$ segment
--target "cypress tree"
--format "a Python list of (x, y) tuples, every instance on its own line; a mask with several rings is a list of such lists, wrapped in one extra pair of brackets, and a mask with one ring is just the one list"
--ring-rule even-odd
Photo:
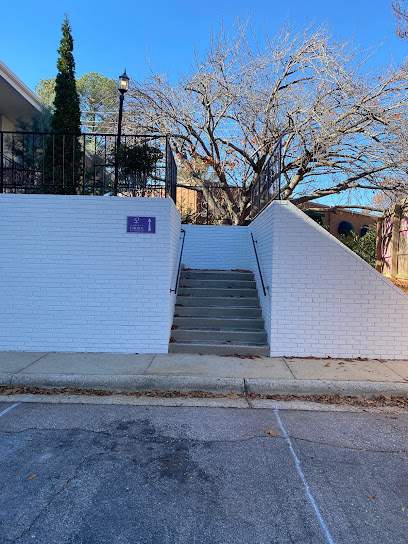
[(57, 63), (58, 73), (56, 77), (54, 108), (51, 124), (51, 131), (56, 134), (47, 140), (45, 171), (47, 183), (46, 192), (61, 194), (77, 194), (81, 176), (81, 150), (78, 136), (80, 135), (80, 104), (75, 82), (75, 63), (73, 55), (73, 39), (71, 33), (71, 28), (66, 14), (62, 27), (62, 37), (58, 51), (59, 55)]

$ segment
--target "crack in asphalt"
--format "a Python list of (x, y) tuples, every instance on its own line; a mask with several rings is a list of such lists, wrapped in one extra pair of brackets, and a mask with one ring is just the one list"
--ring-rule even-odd
[(11, 544), (15, 544), (22, 538), (29, 533), (37, 521), (42, 515), (51, 505), (56, 498), (65, 490), (68, 485), (78, 477), (78, 472), (87, 461), (96, 457), (104, 456), (110, 454), (107, 452), (103, 452), (99, 453), (94, 453), (87, 456), (74, 468), (74, 473), (70, 478), (65, 479), (61, 487), (55, 492), (52, 495), (45, 505), (41, 508), (39, 512), (30, 523), (28, 527), (21, 532), (20, 535), (13, 540), (10, 541)]
[[(30, 431), (47, 432), (58, 432), (71, 431), (82, 432), (92, 434), (101, 434), (111, 438), (123, 436), (125, 438), (132, 440), (136, 440), (140, 438), (139, 436), (135, 435), (118, 433), (118, 432), (99, 431), (82, 428), (33, 428), (29, 427), (18, 431), (9, 431), (1, 430), (0, 434), (9, 435), (20, 435)], [(201, 443), (207, 444), (210, 443), (235, 443), (244, 442), (256, 439), (269, 439), (272, 437), (267, 435), (255, 435), (243, 438), (227, 440), (208, 439), (188, 438), (192, 443), (202, 444)], [(169, 435), (169, 439), (163, 442), (158, 442), (161, 444), (176, 444), (186, 439), (183, 438), (171, 438)], [(276, 436), (273, 438), (283, 438), (280, 436)]]
[[(28, 428), (17, 431), (0, 431), (0, 434), (11, 435), (22, 434), (30, 431), (47, 432), (58, 432), (71, 431), (82, 432), (92, 434), (101, 434), (107, 437), (112, 438), (120, 436), (132, 440), (138, 440), (140, 436), (100, 430), (92, 430), (84, 428), (76, 428)], [(292, 435), (288, 435), (290, 440), (304, 442), (333, 448), (372, 453), (399, 454), (408, 454), (408, 450), (380, 449), (376, 449), (342, 445), (310, 439)], [(254, 435), (242, 438), (228, 440), (188, 438), (191, 442), (196, 444), (237, 443), (260, 439), (269, 440), (272, 438), (284, 439), (283, 435), (269, 436), (266, 430), (265, 434), (259, 435)], [(183, 438), (171, 438), (169, 435), (169, 439), (159, 444), (176, 444), (186, 439)]]

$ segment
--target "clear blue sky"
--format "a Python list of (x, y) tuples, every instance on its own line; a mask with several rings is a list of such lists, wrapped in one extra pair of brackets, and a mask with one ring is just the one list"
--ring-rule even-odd
[(78, 77), (87, 72), (98, 72), (109, 77), (118, 77), (126, 66), (129, 75), (141, 80), (147, 73), (146, 57), (148, 52), (153, 68), (161, 72), (167, 72), (172, 79), (189, 68), (195, 46), (204, 50), (208, 44), (210, 27), (216, 28), (221, 20), (227, 25), (233, 22), (236, 14), (251, 13), (253, 24), (263, 30), (266, 22), (271, 34), (287, 19), (299, 26), (306, 22), (326, 23), (337, 40), (354, 36), (356, 42), (365, 45), (377, 44), (385, 39), (385, 43), (375, 60), (380, 64), (388, 64), (393, 58), (398, 64), (408, 52), (408, 44), (396, 38), (394, 18), (389, 7), (390, 0), (343, 0), (336, 2), (329, 0), (260, 0), (256, 1), (230, 0), (208, 0), (201, 2), (187, 0), (132, 0), (115, 3), (111, 0), (58, 0), (37, 2), (22, 0), (2, 3), (2, 28), (0, 34), (0, 58), (31, 90), (41, 78), (55, 77), (56, 73), (57, 50), (61, 36), (61, 25), (66, 11), (70, 19), (74, 40), (74, 54), (76, 62), (76, 73)]

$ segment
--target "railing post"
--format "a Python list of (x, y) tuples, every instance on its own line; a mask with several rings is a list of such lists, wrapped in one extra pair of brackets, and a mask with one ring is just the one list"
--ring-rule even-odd
[(85, 190), (86, 170), (86, 159), (85, 161), (86, 153), (86, 137), (84, 133), (83, 138), (83, 143), (82, 156), (83, 154), (82, 161), (82, 166), (83, 174), (82, 179), (83, 177), (82, 186), (82, 194), (85, 195)]
[(282, 170), (281, 166), (282, 156), (282, 139), (280, 139), (279, 144), (279, 154), (278, 152), (279, 157), (279, 161), (278, 166), (279, 170), (278, 171), (278, 199), (281, 200), (281, 170)]
[(166, 134), (165, 139), (165, 189), (165, 196), (166, 198), (169, 194), (169, 159), (168, 154), (169, 156), (168, 149), (168, 137)]
[[(60, 190), (65, 191), (65, 147), (65, 134), (63, 134), (62, 139), (62, 189)], [(64, 192), (61, 194), (65, 194)]]
[[(42, 154), (41, 167), (42, 165), (41, 176), (41, 189), (45, 188), (44, 187), (45, 179), (45, 153), (44, 151)], [(45, 136), (46, 135), (42, 134), (42, 149), (45, 151)]]
[(177, 204), (177, 168), (176, 163), (174, 158), (173, 156), (172, 165), (172, 180), (173, 190), (172, 188), (173, 193), (172, 197), (175, 204), (176, 206)]
[(0, 165), (0, 192), (3, 193), (4, 191), (4, 134), (2, 131), (0, 134), (0, 160), (1, 158)]

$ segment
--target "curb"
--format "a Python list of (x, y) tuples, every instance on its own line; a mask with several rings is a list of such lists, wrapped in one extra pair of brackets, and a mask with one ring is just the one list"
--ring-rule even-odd
[(408, 383), (394, 382), (337, 381), (323, 380), (274, 380), (252, 379), (245, 379), (246, 389), (248, 393), (252, 393), (270, 395), (285, 395), (292, 394), (305, 396), (306, 395), (339, 395), (356, 397), (360, 396), (364, 396), (368, 397), (381, 395), (386, 396), (408, 396)]
[(142, 392), (156, 390), (162, 393), (170, 391), (204, 391), (222, 395), (251, 393), (269, 395), (299, 395), (303, 396), (316, 395), (339, 395), (355, 397), (362, 396), (408, 396), (408, 383), (394, 382), (333, 381), (327, 380), (271, 380), (248, 378), (222, 378), (199, 376), (158, 375), (112, 375), (60, 374), (9, 374), (1, 373), (0, 378), (0, 386), (20, 386), (46, 388), (65, 388), (133, 392)]
[(195, 376), (153, 375), (115, 375), (53, 374), (17, 374), (11, 378), (11, 383), (9, 377), (7, 385), (17, 386), (22, 385), (29, 387), (52, 388), (62, 388), (67, 387), (79, 389), (89, 389), (113, 391), (138, 392), (157, 390), (161, 392), (174, 391), (202, 391), (228, 395), (233, 392), (239, 394), (244, 394), (244, 381), (240, 378), (223, 378)]
[(0, 373), (0, 386), (7, 386), (11, 385), (11, 379), (13, 375), (12, 373)]

